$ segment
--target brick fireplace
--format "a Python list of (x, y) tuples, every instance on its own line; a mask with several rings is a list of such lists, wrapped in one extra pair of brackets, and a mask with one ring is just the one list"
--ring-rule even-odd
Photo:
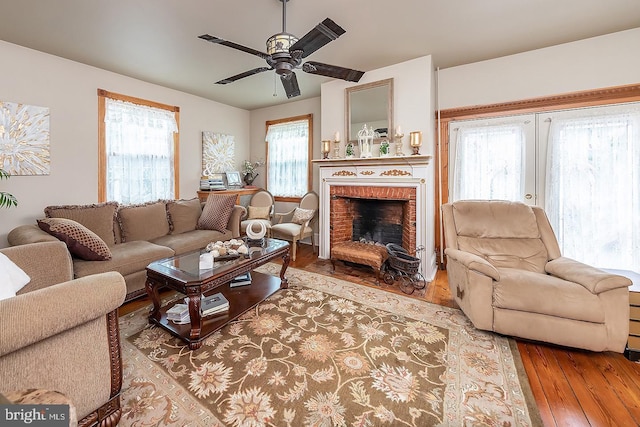
[(400, 245), (415, 254), (416, 245), (416, 189), (411, 187), (365, 186), (335, 186), (330, 187), (330, 242), (331, 246), (343, 241), (364, 239), (368, 242), (373, 242), (382, 244), (393, 243)]
[[(433, 243), (433, 197), (429, 191), (429, 162), (432, 156), (406, 156), (386, 158), (313, 160), (319, 167), (320, 185), (319, 258), (329, 259), (332, 245), (349, 240), (358, 240), (362, 237), (368, 241), (399, 244), (413, 254), (421, 259), (421, 273), (430, 281), (435, 275), (436, 267)], [(426, 249), (416, 253), (416, 247), (423, 247)]]

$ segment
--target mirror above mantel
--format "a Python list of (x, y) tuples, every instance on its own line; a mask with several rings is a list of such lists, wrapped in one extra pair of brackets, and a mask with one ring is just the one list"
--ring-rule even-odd
[(346, 122), (348, 141), (357, 142), (358, 139), (357, 132), (362, 129), (364, 124), (378, 132), (379, 138), (374, 139), (374, 142), (391, 138), (393, 131), (393, 78), (378, 81), (350, 87), (345, 89), (346, 103)]

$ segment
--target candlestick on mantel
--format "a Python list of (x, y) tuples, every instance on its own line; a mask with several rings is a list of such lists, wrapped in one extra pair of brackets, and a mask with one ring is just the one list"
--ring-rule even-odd
[(334, 141), (340, 141), (340, 132), (338, 131), (336, 131), (334, 135)]

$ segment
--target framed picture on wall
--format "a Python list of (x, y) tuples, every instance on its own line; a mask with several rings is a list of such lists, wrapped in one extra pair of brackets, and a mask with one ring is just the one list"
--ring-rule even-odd
[(241, 187), (242, 185), (241, 177), (239, 172), (237, 171), (232, 171), (230, 172), (226, 172), (227, 182), (228, 187)]

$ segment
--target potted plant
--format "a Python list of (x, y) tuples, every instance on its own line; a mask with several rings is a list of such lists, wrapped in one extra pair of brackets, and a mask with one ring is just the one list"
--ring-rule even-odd
[[(6, 192), (0, 192), (0, 207), (4, 207), (8, 208), (9, 207), (18, 205), (17, 199), (11, 194)], [(11, 175), (1, 168), (0, 169), (0, 179), (8, 179)]]
[(346, 158), (353, 158), (354, 156), (354, 148), (353, 144), (349, 142), (346, 146), (345, 151)]
[(390, 149), (389, 142), (386, 140), (382, 140), (384, 141), (381, 141), (379, 150), (380, 156), (381, 157), (388, 157), (390, 153)]

